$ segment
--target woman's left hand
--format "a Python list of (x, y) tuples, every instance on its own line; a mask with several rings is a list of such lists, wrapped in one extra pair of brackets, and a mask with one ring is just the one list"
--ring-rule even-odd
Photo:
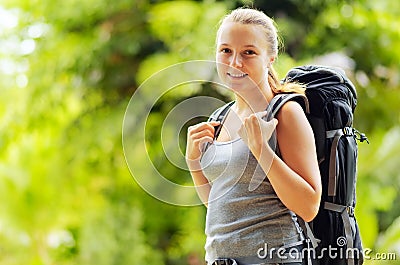
[(243, 123), (238, 132), (239, 135), (242, 139), (247, 145), (253, 154), (257, 159), (260, 159), (262, 152), (263, 148), (268, 147), (268, 141), (271, 137), (275, 129), (278, 122), (274, 117), (272, 120), (268, 121), (263, 120), (263, 117), (268, 113), (265, 111), (252, 114), (249, 117), (245, 118)]

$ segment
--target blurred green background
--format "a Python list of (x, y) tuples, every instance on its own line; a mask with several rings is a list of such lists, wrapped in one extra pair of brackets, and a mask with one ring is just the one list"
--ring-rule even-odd
[[(400, 0), (362, 0), (358, 1), (322, 0), (221, 1), (91, 0), (81, 1), (73, 0), (0, 0), (0, 247), (0, 264), (62, 264), (155, 264), (202, 264), (203, 258), (205, 207), (180, 207), (161, 202), (144, 192), (133, 179), (125, 161), (121, 138), (124, 113), (130, 98), (144, 80), (157, 71), (176, 63), (191, 60), (214, 58), (214, 39), (217, 22), (228, 10), (247, 4), (261, 9), (276, 20), (284, 43), (276, 68), (282, 77), (290, 67), (308, 63), (330, 64), (343, 67), (357, 86), (359, 101), (355, 116), (355, 126), (369, 136), (370, 144), (359, 144), (359, 155), (356, 211), (364, 246), (376, 253), (397, 253), (397, 261), (368, 260), (365, 264), (399, 264), (400, 256), (400, 125), (399, 106), (400, 98)], [(182, 100), (198, 95), (207, 95), (227, 100), (228, 96), (204, 86), (160, 99), (150, 115), (150, 126), (155, 133), (147, 144), (148, 152), (156, 155), (161, 152), (159, 132), (162, 121), (169, 109)], [(156, 166), (173, 179), (190, 179), (189, 173), (176, 168), (160, 158)], [(184, 144), (185, 131), (181, 135)]]

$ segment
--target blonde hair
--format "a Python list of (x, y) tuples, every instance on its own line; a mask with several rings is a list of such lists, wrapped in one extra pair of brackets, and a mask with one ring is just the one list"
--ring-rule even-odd
[[(279, 44), (279, 38), (276, 26), (274, 21), (263, 12), (255, 9), (249, 8), (239, 8), (234, 10), (223, 18), (220, 22), (218, 31), (217, 36), (219, 35), (219, 32), (223, 23), (228, 22), (235, 22), (243, 24), (258, 25), (262, 27), (265, 36), (267, 41), (270, 45), (266, 47), (268, 54), (272, 55), (276, 58), (278, 54)], [(274, 94), (284, 93), (288, 93), (292, 92), (304, 94), (305, 88), (303, 85), (296, 83), (291, 82), (287, 82), (281, 83), (278, 77), (277, 73), (271, 64), (269, 67), (269, 71), (268, 82)]]

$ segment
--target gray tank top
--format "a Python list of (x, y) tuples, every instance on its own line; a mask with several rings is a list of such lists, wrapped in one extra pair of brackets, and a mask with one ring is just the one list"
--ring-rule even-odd
[[(229, 258), (252, 257), (257, 256), (258, 249), (263, 247), (267, 244), (268, 248), (273, 247), (277, 248), (300, 241), (300, 237), (290, 211), (285, 207), (276, 194), (261, 167), (244, 142), (240, 138), (227, 142), (213, 142), (202, 156), (201, 163), (204, 174), (211, 185), (208, 204), (205, 233), (207, 237), (205, 246), (206, 254), (206, 260), (209, 264), (218, 258)], [(253, 184), (259, 184), (256, 188)]]

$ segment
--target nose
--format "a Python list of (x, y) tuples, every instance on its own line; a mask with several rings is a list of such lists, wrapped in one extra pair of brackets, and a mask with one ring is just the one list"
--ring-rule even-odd
[(241, 54), (235, 53), (233, 54), (232, 54), (230, 62), (230, 66), (232, 67), (236, 67), (237, 68), (242, 67), (242, 59), (240, 55)]

